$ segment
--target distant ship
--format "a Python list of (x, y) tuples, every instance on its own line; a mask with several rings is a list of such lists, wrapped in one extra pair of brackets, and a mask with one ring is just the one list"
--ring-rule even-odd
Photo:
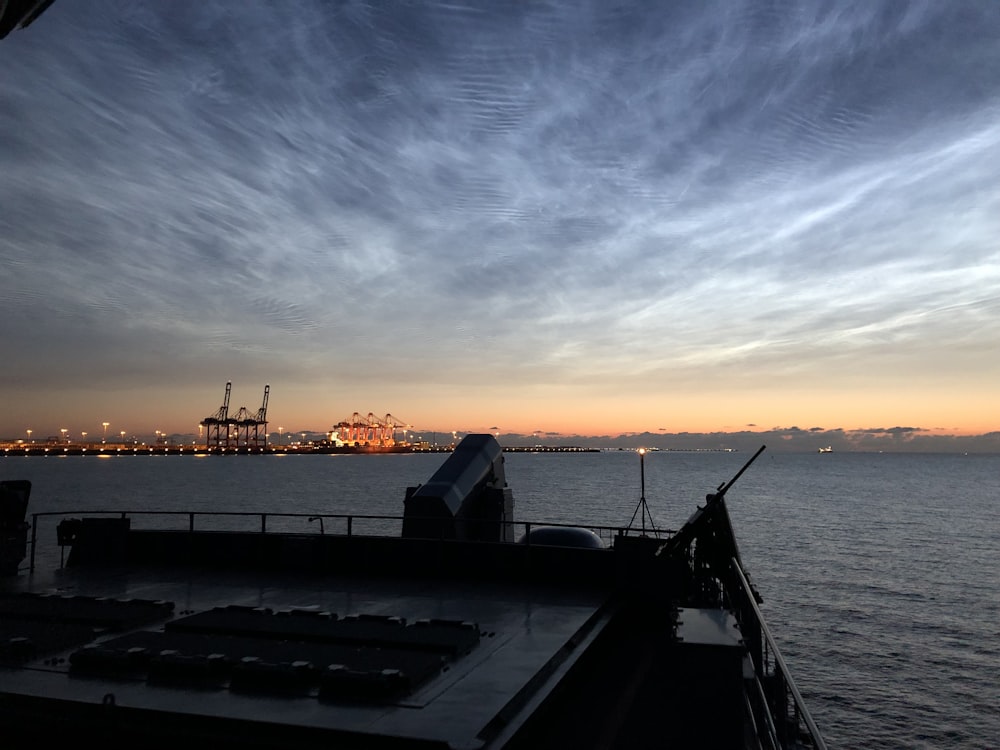
[(818, 449), (818, 453), (832, 453), (833, 451), (832, 446), (828, 446), (826, 447), (821, 447)]

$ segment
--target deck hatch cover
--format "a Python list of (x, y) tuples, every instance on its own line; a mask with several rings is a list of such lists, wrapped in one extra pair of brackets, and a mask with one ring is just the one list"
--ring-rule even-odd
[(162, 632), (138, 631), (86, 646), (70, 655), (72, 672), (108, 678), (146, 679), (152, 683), (304, 696), (336, 701), (391, 702), (404, 697), (479, 643), (480, 631), (474, 623), (449, 620), (420, 620), (408, 625), (403, 618), (363, 615), (340, 618), (334, 614), (312, 610), (279, 611), (236, 606), (218, 608), (168, 622)]

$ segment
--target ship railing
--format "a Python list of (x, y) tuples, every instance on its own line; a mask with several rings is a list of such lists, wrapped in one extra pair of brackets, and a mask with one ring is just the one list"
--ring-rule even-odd
[(817, 726), (810, 714), (760, 610), (755, 594), (738, 559), (734, 557), (729, 561), (737, 591), (728, 592), (754, 665), (752, 684), (746, 695), (746, 700), (751, 719), (758, 730), (767, 729), (756, 735), (769, 737), (772, 748), (800, 747), (826, 750), (826, 746)]
[[(137, 530), (204, 532), (228, 532), (288, 534), (309, 534), (350, 536), (400, 536), (404, 517), (397, 515), (309, 513), (236, 511), (98, 510), (33, 512), (31, 525), (29, 571), (35, 571), (39, 529), (55, 527), (60, 519), (87, 517), (100, 517), (130, 519), (130, 528)], [(596, 533), (606, 547), (611, 547), (615, 537), (634, 533), (633, 529), (617, 526), (590, 524), (514, 520), (500, 522), (513, 528), (515, 540), (527, 539), (529, 531), (534, 527), (544, 526), (549, 527), (586, 528)], [(60, 547), (67, 546), (70, 541), (57, 537)]]

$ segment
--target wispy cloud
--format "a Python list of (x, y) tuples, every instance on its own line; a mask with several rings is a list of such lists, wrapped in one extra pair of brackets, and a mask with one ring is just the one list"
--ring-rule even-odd
[[(1000, 163), (1000, 16), (991, 5), (914, 4), (721, 2), (691, 5), (556, 3), (499, 8), (451, 3), (390, 6), (296, 2), (294, 9), (260, 4), (55, 3), (37, 23), (0, 43), (0, 331), (18, 366), (0, 377), (25, 405), (4, 428), (12, 432), (53, 388), (72, 391), (75, 377), (100, 378), (111, 390), (143, 381), (160, 391), (228, 379), (232, 372), (319, 388), (335, 376), (346, 404), (405, 382), (471, 384), (500, 380), (508, 387), (642, 383), (694, 388), (710, 379), (737, 387), (747, 379), (814, 378), (830, 370), (875, 382), (874, 359), (888, 381), (919, 370), (929, 386), (950, 366), (999, 373), (1000, 199), (993, 165)], [(587, 406), (563, 402), (553, 412)]]

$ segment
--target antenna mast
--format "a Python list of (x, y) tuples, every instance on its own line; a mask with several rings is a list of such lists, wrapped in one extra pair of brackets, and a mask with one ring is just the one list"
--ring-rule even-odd
[(640, 515), (642, 534), (644, 537), (646, 533), (646, 519), (649, 519), (651, 530), (658, 536), (659, 534), (648, 507), (645, 496), (644, 461), (646, 450), (645, 448), (639, 448), (638, 451), (640, 459), (640, 499), (627, 528), (631, 529), (637, 515)]

